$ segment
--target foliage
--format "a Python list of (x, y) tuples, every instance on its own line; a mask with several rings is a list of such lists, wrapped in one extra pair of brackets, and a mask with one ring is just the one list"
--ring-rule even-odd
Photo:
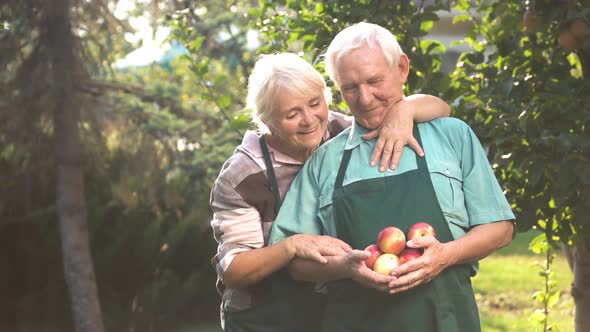
[[(386, 27), (398, 38), (399, 43), (410, 59), (411, 69), (405, 89), (406, 94), (422, 92), (436, 94), (440, 91), (439, 86), (449, 84), (445, 75), (440, 72), (441, 54), (445, 52), (445, 48), (439, 41), (426, 39), (427, 34), (438, 19), (437, 10), (448, 10), (450, 6), (436, 0), (432, 5), (425, 6), (425, 2), (401, 1), (325, 1), (293, 0), (291, 1), (282, 1), (278, 4), (274, 1), (260, 1), (260, 8), (252, 8), (247, 14), (255, 18), (254, 26), (261, 34), (264, 46), (259, 50), (262, 54), (279, 50), (283, 51), (302, 52), (321, 71), (321, 56), (336, 33), (347, 26), (370, 18), (370, 22)], [(342, 111), (346, 110), (344, 103), (338, 103), (337, 107)]]
[(544, 286), (542, 290), (535, 292), (532, 297), (536, 302), (540, 303), (541, 308), (535, 310), (529, 317), (529, 321), (541, 327), (542, 331), (555, 331), (555, 326), (549, 323), (549, 317), (551, 310), (558, 302), (560, 298), (560, 291), (555, 289), (556, 284), (554, 278), (553, 263), (555, 255), (546, 237), (546, 233), (542, 233), (531, 241), (530, 246), (530, 250), (536, 254), (545, 254), (545, 261), (541, 263), (537, 261), (533, 262), (533, 267), (537, 269), (539, 274), (543, 279)]
[[(214, 244), (208, 226), (210, 215), (208, 201), (211, 184), (221, 165), (237, 143), (236, 139), (231, 140), (211, 103), (202, 98), (186, 65), (177, 63), (116, 71), (108, 66), (112, 60), (132, 48), (123, 38), (128, 23), (116, 20), (111, 11), (115, 2), (74, 2), (74, 29), (78, 33), (76, 54), (81, 58), (89, 76), (80, 76), (77, 99), (82, 115), (79, 127), (84, 149), (84, 170), (87, 193), (87, 208), (93, 255), (102, 306), (108, 331), (134, 330), (164, 330), (196, 320), (215, 320), (219, 311), (214, 273), (209, 263)], [(41, 327), (66, 331), (72, 329), (65, 290), (55, 209), (55, 167), (52, 116), (47, 107), (53, 103), (43, 92), (53, 79), (44, 67), (43, 50), (37, 45), (44, 2), (15, 2), (1, 6), (0, 35), (3, 45), (10, 45), (0, 58), (5, 74), (0, 79), (0, 161), (2, 185), (0, 203), (0, 236), (9, 255), (0, 269), (11, 278), (0, 304), (9, 313), (0, 325), (1, 330), (35, 330)]]
[(558, 46), (559, 27), (577, 16), (590, 14), (582, 1), (562, 1), (558, 7), (553, 1), (534, 1), (529, 4), (539, 17), (534, 30), (527, 32), (521, 23), (525, 4), (519, 1), (477, 1), (477, 11), (481, 16), (481, 21), (473, 19), (475, 24), (465, 40), (474, 50), (462, 55), (450, 88), (446, 95), (448, 99), (456, 99), (458, 104), (456, 115), (468, 121), (489, 150), (489, 157), (493, 162), (497, 175), (504, 186), (516, 212), (521, 231), (537, 226), (544, 230), (551, 243), (560, 240), (567, 244), (575, 233), (588, 236), (587, 217), (590, 206), (590, 169), (586, 166), (590, 155), (590, 137), (587, 129), (590, 118), (588, 94), (590, 82), (582, 76), (581, 60), (588, 56), (584, 50), (571, 51)]

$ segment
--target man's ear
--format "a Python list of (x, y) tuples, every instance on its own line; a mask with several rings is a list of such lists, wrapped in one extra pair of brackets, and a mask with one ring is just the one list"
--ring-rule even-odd
[(398, 64), (398, 68), (401, 81), (404, 83), (406, 82), (409, 72), (409, 60), (406, 54), (402, 53), (399, 59)]

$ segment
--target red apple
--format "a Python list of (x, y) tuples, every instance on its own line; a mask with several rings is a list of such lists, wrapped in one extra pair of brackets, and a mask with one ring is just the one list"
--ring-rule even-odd
[(526, 31), (530, 33), (534, 32), (536, 27), (536, 18), (534, 13), (529, 9), (528, 9), (524, 12), (523, 16), (522, 21)]
[(373, 270), (378, 273), (384, 275), (389, 275), (393, 269), (401, 264), (399, 259), (397, 255), (385, 253), (378, 257), (374, 264)]
[(383, 253), (376, 244), (371, 244), (365, 248), (365, 251), (369, 251), (371, 254), (369, 258), (365, 260), (365, 263), (368, 268), (373, 269), (374, 264), (378, 257), (382, 255)]
[(589, 31), (588, 25), (585, 19), (583, 18), (577, 18), (570, 24), (569, 29), (571, 33), (578, 41), (582, 41), (589, 36), (590, 36), (590, 29)]
[(399, 255), (400, 264), (410, 261), (419, 257), (422, 255), (422, 250), (413, 248), (405, 248)]
[(425, 222), (418, 222), (411, 226), (408, 232), (408, 240), (412, 240), (419, 237), (424, 236), (431, 236), (436, 237), (436, 234), (434, 228), (429, 224)]
[(390, 226), (383, 229), (378, 235), (376, 244), (383, 253), (395, 254), (396, 255), (400, 253), (404, 249), (406, 240), (403, 231), (396, 227)]
[(560, 32), (558, 39), (558, 41), (561, 47), (565, 49), (572, 50), (576, 49), (579, 47), (579, 43), (575, 36), (567, 29), (565, 29)]

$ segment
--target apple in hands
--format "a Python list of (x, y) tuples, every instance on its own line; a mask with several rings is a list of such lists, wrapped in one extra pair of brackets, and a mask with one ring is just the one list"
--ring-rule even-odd
[(371, 253), (370, 254), (369, 258), (364, 261), (366, 265), (369, 269), (373, 269), (375, 261), (380, 257), (383, 253), (376, 244), (371, 244), (365, 248), (365, 251), (369, 251)]
[(413, 248), (405, 248), (399, 255), (400, 264), (403, 264), (407, 262), (415, 259), (421, 256), (422, 254), (422, 250)]
[(412, 240), (423, 236), (431, 236), (436, 237), (436, 234), (434, 228), (429, 224), (425, 222), (419, 222), (412, 225), (408, 231), (408, 240)]
[(384, 253), (378, 257), (374, 264), (373, 270), (378, 273), (384, 275), (390, 275), (392, 270), (400, 265), (400, 259), (395, 254)]
[(405, 233), (397, 227), (390, 226), (383, 229), (378, 235), (377, 240), (377, 244), (379, 248), (383, 253), (387, 253), (396, 255), (400, 253), (404, 249), (406, 242)]

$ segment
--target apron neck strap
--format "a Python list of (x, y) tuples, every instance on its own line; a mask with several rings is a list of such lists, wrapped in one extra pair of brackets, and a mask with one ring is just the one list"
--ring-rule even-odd
[(276, 178), (274, 171), (274, 166), (273, 166), (268, 147), (264, 139), (264, 134), (259, 137), (260, 146), (262, 151), (265, 164), (267, 172), (267, 176), (270, 182), (271, 191), (273, 195), (274, 199), (275, 213), (275, 219), (278, 213), (282, 203)]
[(346, 149), (348, 150), (344, 150), (344, 152), (340, 165), (335, 182), (335, 189), (338, 189), (342, 187), (344, 176), (351, 156), (352, 150), (353, 149)]
[[(416, 152), (416, 162), (419, 170), (420, 169), (428, 169), (425, 157), (420, 157)], [(421, 146), (424, 150), (423, 145), (421, 139), (420, 132), (417, 125), (415, 124), (413, 128), (413, 135), (420, 147)]]
[[(352, 149), (347, 149), (349, 150), (345, 150), (343, 155), (337, 175), (335, 182), (335, 189), (341, 188), (343, 183), (344, 176), (350, 159), (351, 157)], [(421, 157), (416, 153), (416, 162), (419, 169), (428, 169), (425, 157)], [(422, 140), (421, 142), (420, 132), (417, 125), (414, 125), (413, 130), (413, 134), (419, 145), (422, 146)]]

